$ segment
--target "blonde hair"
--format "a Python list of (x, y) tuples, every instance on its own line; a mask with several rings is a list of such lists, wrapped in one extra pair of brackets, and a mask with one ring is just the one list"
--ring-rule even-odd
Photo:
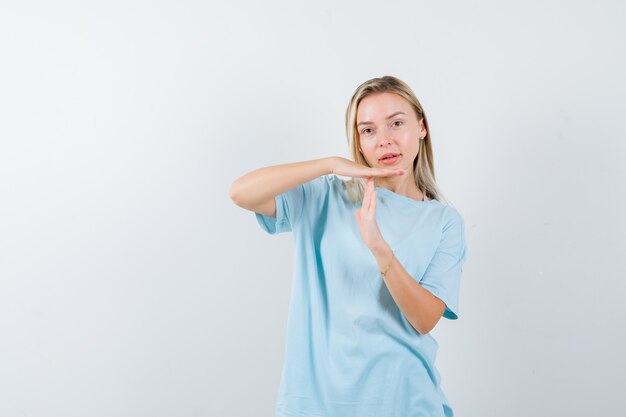
[[(360, 101), (372, 94), (387, 92), (397, 94), (406, 100), (412, 107), (416, 114), (418, 122), (422, 119), (427, 133), (423, 140), (416, 138), (420, 142), (418, 154), (413, 164), (415, 183), (428, 197), (447, 204), (447, 201), (440, 191), (435, 180), (434, 163), (431, 142), (431, 136), (426, 115), (419, 101), (409, 86), (398, 78), (391, 76), (382, 76), (384, 77), (370, 79), (359, 86), (352, 97), (346, 111), (346, 133), (352, 159), (361, 165), (370, 166), (359, 149), (359, 136), (356, 126), (357, 111)], [(350, 197), (354, 203), (362, 200), (364, 194), (366, 179), (362, 178), (353, 178), (344, 181)]]

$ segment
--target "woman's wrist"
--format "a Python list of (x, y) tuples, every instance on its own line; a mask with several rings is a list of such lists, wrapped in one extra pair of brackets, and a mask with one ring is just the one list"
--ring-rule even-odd
[(394, 258), (394, 254), (390, 246), (385, 243), (385, 244), (375, 248), (370, 249), (376, 259), (378, 265), (381, 272), (381, 274), (385, 275), (389, 269)]
[(326, 166), (326, 174), (334, 174), (335, 168), (336, 158), (335, 156), (325, 157), (324, 159)]

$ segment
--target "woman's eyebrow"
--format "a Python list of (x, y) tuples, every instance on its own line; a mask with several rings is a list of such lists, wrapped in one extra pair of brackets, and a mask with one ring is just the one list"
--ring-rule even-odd
[[(387, 120), (396, 116), (400, 114), (407, 115), (403, 112), (399, 111), (397, 112), (396, 112), (387, 117), (386, 120)], [(368, 124), (373, 124), (373, 122), (367, 121), (362, 121), (364, 122), (359, 122), (357, 125), (357, 127), (361, 125)]]

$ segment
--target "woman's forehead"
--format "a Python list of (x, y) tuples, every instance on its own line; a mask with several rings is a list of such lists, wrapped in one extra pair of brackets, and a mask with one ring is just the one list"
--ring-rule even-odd
[(403, 113), (406, 115), (413, 113), (410, 103), (402, 97), (393, 93), (378, 93), (367, 96), (360, 101), (357, 111), (357, 122), (372, 121), (372, 118), (376, 118), (385, 119), (399, 112)]

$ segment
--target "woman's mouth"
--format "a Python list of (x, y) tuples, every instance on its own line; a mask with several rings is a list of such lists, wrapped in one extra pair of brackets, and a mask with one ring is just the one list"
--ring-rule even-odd
[(398, 162), (401, 157), (401, 154), (389, 154), (380, 159), (379, 162), (386, 165), (392, 165)]

